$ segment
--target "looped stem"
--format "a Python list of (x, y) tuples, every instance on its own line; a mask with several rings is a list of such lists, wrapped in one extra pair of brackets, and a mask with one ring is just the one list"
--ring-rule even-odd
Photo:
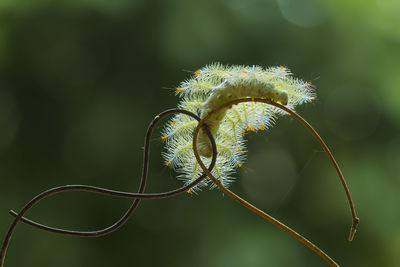
[[(138, 193), (134, 193), (111, 190), (87, 185), (67, 185), (54, 188), (45, 191), (35, 197), (25, 205), (19, 213), (10, 210), (10, 214), (15, 217), (9, 229), (3, 242), (0, 254), (0, 267), (3, 267), (7, 249), (13, 233), (18, 223), (21, 221), (39, 229), (59, 234), (87, 237), (95, 237), (105, 235), (115, 231), (124, 225), (136, 209), (139, 204), (141, 199), (160, 199), (174, 196), (184, 192), (201, 182), (207, 175), (203, 174), (190, 184), (168, 192), (144, 194), (144, 191), (148, 174), (150, 143), (152, 133), (155, 125), (159, 122), (162, 117), (172, 114), (179, 113), (185, 114), (192, 117), (198, 121), (201, 121), (195, 113), (180, 109), (169, 109), (157, 115), (149, 125), (146, 135), (144, 147), (144, 155), (141, 181)], [(124, 198), (135, 199), (127, 211), (117, 222), (112, 225), (101, 230), (85, 232), (86, 231), (75, 231), (50, 227), (33, 221), (23, 217), (26, 212), (40, 201), (50, 196), (63, 192), (69, 192), (72, 191), (82, 191), (89, 192), (111, 196)], [(211, 163), (208, 170), (213, 170), (216, 160), (216, 149), (213, 154)], [(215, 148), (215, 142), (211, 134), (207, 134)]]
[[(11, 237), (19, 221), (23, 222), (43, 230), (61, 234), (88, 237), (94, 237), (108, 234), (120, 228), (131, 216), (139, 204), (141, 199), (159, 199), (174, 196), (186, 191), (200, 182), (207, 176), (225, 193), (249, 209), (287, 232), (321, 256), (322, 258), (333, 266), (339, 266), (332, 259), (316, 246), (295, 231), (241, 198), (222, 185), (211, 173), (216, 161), (217, 151), (215, 141), (208, 128), (204, 123), (210, 115), (222, 109), (238, 103), (251, 101), (267, 103), (282, 109), (294, 116), (304, 124), (313, 134), (320, 143), (329, 156), (335, 166), (346, 192), (353, 218), (352, 228), (350, 232), (349, 241), (353, 240), (359, 220), (356, 214), (349, 190), (342, 174), (331, 152), (318, 134), (303, 118), (293, 111), (277, 103), (264, 99), (250, 99), (249, 98), (232, 101), (223, 105), (211, 112), (201, 120), (194, 114), (186, 110), (172, 109), (160, 113), (151, 123), (147, 131), (144, 149), (144, 156), (142, 173), (142, 177), (138, 193), (134, 193), (111, 190), (87, 185), (70, 185), (57, 187), (46, 191), (38, 195), (25, 205), (23, 209), (18, 213), (10, 210), (10, 214), (15, 217), (13, 222), (10, 227), (2, 246), (0, 257), (0, 267), (3, 267), (6, 253)], [(182, 113), (191, 116), (197, 120), (200, 121), (194, 133), (193, 140), (193, 148), (195, 156), (204, 173), (193, 182), (181, 188), (167, 192), (144, 194), (145, 185), (148, 172), (149, 150), (150, 138), (155, 125), (162, 117), (174, 113)], [(40, 224), (24, 217), (23, 216), (29, 209), (45, 198), (55, 194), (69, 191), (84, 191), (118, 197), (134, 199), (133, 203), (126, 213), (114, 224), (104, 229), (90, 232), (76, 231), (55, 228)], [(211, 142), (213, 150), (213, 154), (212, 161), (208, 169), (204, 165), (199, 156), (196, 143), (198, 133), (200, 128), (204, 129)]]
[(325, 253), (315, 245), (292, 229), (261, 210), (257, 208), (222, 185), (221, 182), (214, 177), (209, 170), (207, 170), (199, 155), (197, 148), (197, 138), (199, 131), (205, 124), (208, 118), (217, 112), (223, 109), (239, 103), (248, 102), (259, 102), (269, 104), (279, 108), (291, 114), (310, 130), (314, 136), (319, 142), (332, 161), (338, 174), (347, 196), (353, 220), (350, 232), (349, 241), (353, 240), (359, 220), (357, 216), (349, 189), (342, 173), (334, 157), (325, 143), (319, 135), (308, 122), (295, 112), (275, 102), (266, 99), (254, 98), (244, 98), (228, 102), (211, 111), (200, 121), (194, 132), (193, 139), (193, 146), (194, 154), (201, 168), (220, 190), (234, 199), (253, 212), (287, 232), (291, 235), (310, 248), (319, 255), (327, 262), (333, 266), (340, 266)]

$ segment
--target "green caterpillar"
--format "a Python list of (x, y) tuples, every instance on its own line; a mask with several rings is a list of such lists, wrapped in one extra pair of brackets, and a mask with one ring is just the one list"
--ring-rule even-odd
[[(175, 91), (183, 98), (178, 107), (194, 112), (203, 118), (210, 112), (219, 106), (233, 100), (246, 97), (268, 99), (286, 106), (292, 109), (298, 105), (316, 99), (311, 84), (296, 78), (292, 77), (288, 69), (282, 66), (278, 67), (263, 68), (258, 66), (226, 66), (216, 63), (207, 66), (195, 72), (192, 78), (183, 82)], [(255, 131), (267, 129), (279, 115), (285, 115), (281, 110), (263, 103), (248, 102), (223, 109), (209, 117), (206, 122), (216, 140), (218, 156), (213, 173), (226, 187), (232, 182), (235, 169), (242, 166), (246, 157), (246, 152), (244, 136), (247, 131)], [(176, 115), (167, 125), (164, 129), (162, 138), (165, 142), (166, 151), (163, 155), (167, 166), (174, 168), (178, 173), (178, 179), (182, 180), (187, 184), (200, 175), (201, 171), (193, 155), (192, 144), (192, 133), (197, 124), (195, 120), (183, 115)], [(200, 131), (198, 137), (198, 150), (204, 161), (208, 165), (212, 153), (211, 144), (204, 132)], [(207, 185), (207, 180), (192, 189), (192, 192)]]

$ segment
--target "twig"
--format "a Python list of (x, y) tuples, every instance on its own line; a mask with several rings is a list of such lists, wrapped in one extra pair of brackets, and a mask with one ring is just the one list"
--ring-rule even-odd
[(319, 135), (306, 120), (293, 111), (277, 103), (266, 99), (254, 98), (244, 98), (228, 102), (220, 106), (209, 113), (200, 121), (193, 134), (193, 146), (194, 154), (200, 166), (207, 175), (223, 192), (231, 197), (253, 212), (287, 232), (291, 235), (310, 248), (319, 255), (327, 262), (333, 266), (340, 266), (325, 253), (315, 245), (292, 229), (261, 210), (257, 208), (222, 185), (220, 181), (215, 178), (205, 166), (201, 159), (197, 150), (197, 138), (199, 131), (206, 123), (208, 118), (209, 118), (215, 113), (223, 109), (239, 103), (248, 102), (259, 102), (269, 104), (277, 107), (289, 113), (294, 116), (311, 131), (317, 140), (319, 141), (323, 148), (329, 156), (339, 176), (346, 193), (353, 219), (352, 226), (350, 232), (349, 241), (353, 240), (354, 235), (356, 231), (356, 228), (359, 222), (349, 190), (342, 173), (337, 163), (329, 149), (325, 143)]
[[(0, 267), (3, 267), (7, 249), (13, 233), (17, 225), (20, 221), (43, 230), (55, 233), (67, 235), (87, 237), (95, 237), (108, 234), (120, 228), (131, 216), (139, 204), (141, 198), (150, 199), (160, 199), (174, 196), (186, 191), (200, 182), (207, 176), (203, 174), (191, 183), (175, 190), (161, 193), (153, 193), (145, 194), (143, 193), (145, 188), (148, 171), (150, 142), (153, 129), (157, 122), (163, 117), (171, 114), (182, 113), (190, 116), (199, 121), (200, 121), (200, 118), (191, 112), (180, 109), (169, 109), (157, 115), (149, 125), (146, 135), (144, 147), (144, 155), (141, 181), (138, 193), (134, 193), (111, 190), (87, 185), (67, 185), (54, 188), (45, 191), (35, 197), (24, 206), (18, 214), (14, 211), (10, 211), (10, 214), (14, 216), (14, 220), (10, 226), (2, 245), (0, 256)], [(127, 211), (117, 222), (110, 226), (101, 230), (85, 232), (86, 231), (75, 231), (50, 227), (33, 221), (23, 217), (26, 212), (40, 201), (50, 196), (63, 192), (69, 192), (72, 191), (83, 191), (112, 196), (125, 198), (135, 199)], [(216, 149), (209, 167), (210, 171), (213, 169), (216, 161)], [(208, 131), (208, 135), (212, 143), (216, 144), (211, 134)]]

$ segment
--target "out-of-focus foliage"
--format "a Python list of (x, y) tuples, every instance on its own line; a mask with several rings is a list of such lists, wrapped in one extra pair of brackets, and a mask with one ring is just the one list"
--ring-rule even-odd
[[(297, 110), (318, 129), (332, 149), (344, 171), (361, 219), (360, 227), (354, 243), (349, 244), (346, 239), (351, 220), (344, 193), (332, 166), (318, 144), (298, 122), (290, 118), (283, 118), (266, 134), (249, 136), (249, 157), (232, 189), (252, 202), (295, 228), (317, 244), (343, 266), (400, 266), (400, 230), (399, 194), (400, 152), (400, 2), (395, 0), (369, 1), (266, 0), (166, 1), (122, 0), (111, 1), (101, 0), (0, 0), (0, 232), (3, 237), (11, 221), (8, 208), (18, 209), (37, 193), (54, 186), (66, 184), (89, 184), (122, 190), (136, 191), (140, 175), (143, 139), (148, 122), (159, 112), (176, 105), (177, 100), (171, 89), (191, 74), (181, 70), (192, 71), (209, 63), (219, 61), (226, 64), (286, 65), (300, 78), (311, 81), (317, 88), (317, 102)], [(321, 259), (291, 237), (258, 218), (233, 201), (215, 190), (195, 196), (185, 194), (172, 199), (144, 201), (128, 224), (114, 234), (96, 239), (72, 238), (45, 233), (24, 225), (18, 227), (9, 249), (6, 266), (307, 266), (324, 266)], [(115, 221), (129, 205), (129, 201), (76, 193), (66, 193), (41, 202), (29, 215), (40, 222), (64, 228), (88, 230), (101, 228)], [(181, 185), (160, 161), (161, 140), (158, 131), (154, 138), (148, 192), (161, 192)]]

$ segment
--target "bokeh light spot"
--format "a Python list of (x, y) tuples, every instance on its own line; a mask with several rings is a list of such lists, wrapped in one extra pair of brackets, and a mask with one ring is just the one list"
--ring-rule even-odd
[(326, 9), (322, 5), (320, 1), (310, 0), (277, 0), (277, 2), (282, 14), (286, 20), (296, 25), (301, 27), (308, 28), (316, 26), (320, 24), (325, 20), (327, 16)]

